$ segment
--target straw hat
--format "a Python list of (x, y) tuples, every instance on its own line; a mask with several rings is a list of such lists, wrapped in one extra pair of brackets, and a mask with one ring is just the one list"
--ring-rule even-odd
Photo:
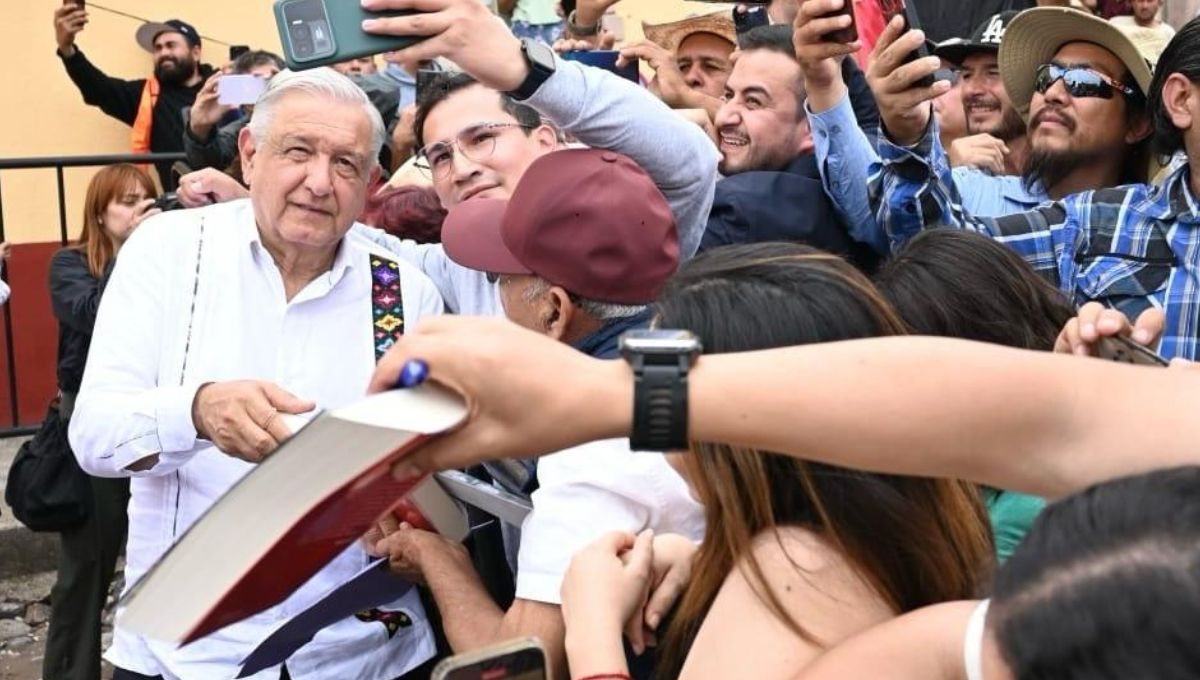
[(1075, 9), (1063, 7), (1039, 7), (1024, 11), (1009, 23), (999, 50), (999, 64), (1006, 89), (1014, 105), (1024, 118), (1028, 121), (1037, 67), (1049, 63), (1064, 44), (1075, 42), (1093, 43), (1110, 51), (1122, 62), (1131, 74), (1134, 82), (1144, 95), (1148, 95), (1152, 76), (1151, 68), (1137, 46), (1118, 28), (1102, 19)]
[(687, 38), (696, 33), (708, 33), (716, 35), (726, 40), (733, 46), (737, 46), (737, 35), (732, 16), (729, 12), (719, 12), (711, 14), (695, 16), (673, 22), (661, 24), (642, 24), (645, 37), (673, 54), (677, 52), (679, 45)]

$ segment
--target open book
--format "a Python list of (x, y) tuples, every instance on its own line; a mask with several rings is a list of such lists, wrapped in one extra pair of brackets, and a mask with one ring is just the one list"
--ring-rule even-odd
[[(156, 639), (186, 643), (280, 603), (353, 542), (359, 539), (380, 517), (422, 482), (397, 482), (390, 474), (391, 465), (405, 454), (463, 421), (467, 409), (457, 396), (432, 384), (377, 394), (340, 409), (321, 413), (221, 497), (122, 599), (121, 627)], [(459, 540), (468, 532), (464, 516), (459, 524), (453, 517), (462, 509), (431, 484), (414, 501), (433, 525)]]

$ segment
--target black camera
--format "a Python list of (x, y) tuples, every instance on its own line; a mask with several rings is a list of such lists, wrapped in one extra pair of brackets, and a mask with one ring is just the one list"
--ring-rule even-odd
[(176, 192), (166, 192), (158, 197), (149, 209), (158, 209), (164, 212), (184, 209), (187, 207), (179, 200)]

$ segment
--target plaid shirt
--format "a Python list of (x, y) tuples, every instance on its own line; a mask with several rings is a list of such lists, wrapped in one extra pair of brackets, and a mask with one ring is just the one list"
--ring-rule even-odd
[(1011, 247), (1039, 272), (1080, 304), (1097, 300), (1133, 319), (1151, 306), (1165, 310), (1166, 326), (1158, 352), (1166, 356), (1196, 360), (1200, 355), (1200, 210), (1190, 186), (1190, 173), (1187, 164), (1175, 169), (1160, 186), (1136, 185), (1079, 193), (1029, 211), (998, 218), (975, 218), (963, 211), (947, 164), (932, 163), (941, 172), (929, 173), (931, 165), (914, 161), (908, 151), (897, 147), (893, 161), (903, 154), (907, 161), (889, 163), (889, 151), (881, 144), (882, 167), (877, 167), (870, 181), (873, 206), (894, 248), (927, 226), (966, 228), (989, 236)]

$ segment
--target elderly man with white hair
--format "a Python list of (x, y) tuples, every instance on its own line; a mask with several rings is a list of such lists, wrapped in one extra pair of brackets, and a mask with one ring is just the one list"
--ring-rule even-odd
[[(379, 172), (376, 161), (385, 130), (379, 115), (359, 88), (330, 69), (277, 75), (258, 103), (253, 121), (238, 137), (242, 165), (251, 187), (250, 198), (195, 210), (170, 212), (145, 222), (124, 246), (101, 303), (88, 363), (70, 429), (70, 440), (84, 470), (100, 477), (132, 477), (126, 582), (134, 584), (206, 509), (290, 433), (279, 415), (340, 406), (363, 396), (378, 357), (416, 320), (442, 312), (442, 301), (432, 283), (421, 273), (350, 231)], [(118, 668), (113, 680), (232, 678), (251, 649), (282, 622), (364, 567), (370, 558), (358, 544), (348, 549), (282, 603), (182, 648), (118, 628), (106, 658)], [(371, 616), (351, 617), (323, 630), (285, 664), (252, 676), (255, 680), (349, 678), (391, 680), (428, 661), (435, 653), (434, 637), (415, 590)]]

